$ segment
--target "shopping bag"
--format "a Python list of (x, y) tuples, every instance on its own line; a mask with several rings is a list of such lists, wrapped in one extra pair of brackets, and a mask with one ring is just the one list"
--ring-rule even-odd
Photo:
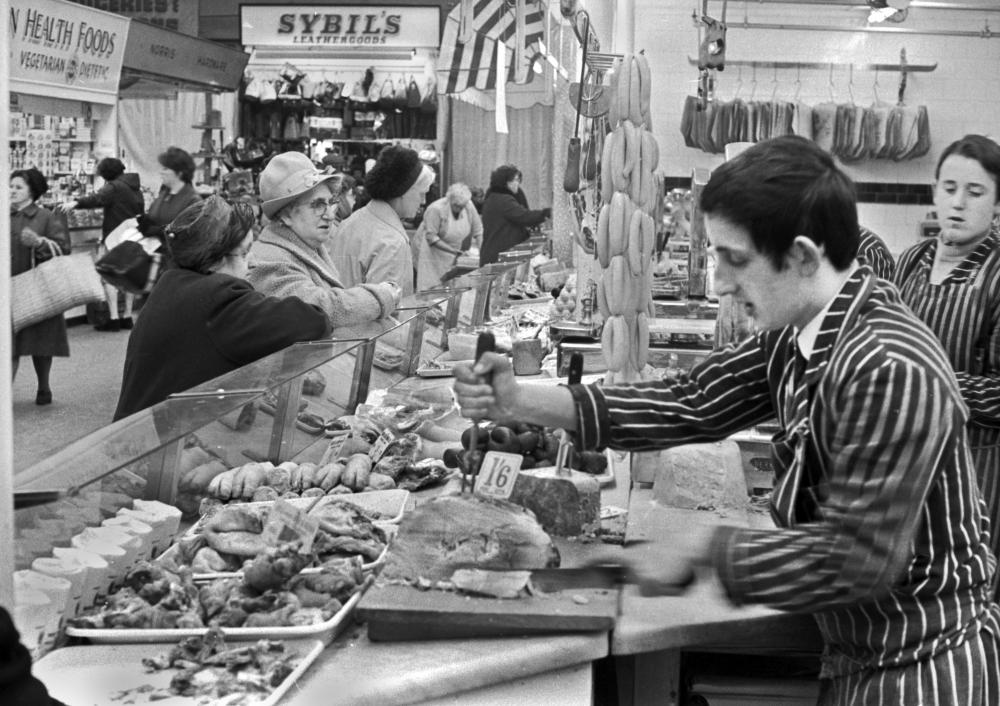
[(79, 253), (74, 255), (54, 257), (11, 279), (11, 304), (13, 328), (15, 332), (78, 306), (94, 302), (104, 301), (104, 291), (91, 254)]
[(96, 272), (108, 283), (124, 291), (135, 294), (149, 293), (155, 283), (160, 271), (162, 260), (161, 254), (157, 252), (149, 253), (140, 241), (125, 240), (100, 257), (95, 265)]

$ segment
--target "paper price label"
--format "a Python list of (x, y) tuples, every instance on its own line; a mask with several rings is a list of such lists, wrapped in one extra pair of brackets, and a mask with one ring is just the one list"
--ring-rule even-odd
[(385, 453), (390, 444), (397, 439), (391, 429), (385, 429), (379, 436), (373, 444), (369, 452), (369, 456), (373, 462), (377, 462)]
[(475, 482), (474, 494), (491, 499), (508, 499), (513, 491), (519, 470), (523, 460), (522, 455), (495, 451), (490, 451), (485, 454)]
[(306, 554), (310, 552), (319, 526), (319, 519), (309, 515), (284, 500), (278, 499), (274, 503), (270, 511), (262, 533), (262, 538), (266, 546), (275, 546), (279, 544), (299, 540), (302, 544), (299, 553)]

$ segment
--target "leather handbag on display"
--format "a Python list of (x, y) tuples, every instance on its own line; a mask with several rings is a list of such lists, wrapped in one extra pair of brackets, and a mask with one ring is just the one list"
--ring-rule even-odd
[(58, 252), (54, 247), (51, 251), (52, 258), (10, 279), (12, 324), (15, 332), (66, 311), (77, 306), (104, 301), (103, 288), (90, 255), (83, 253), (58, 257)]

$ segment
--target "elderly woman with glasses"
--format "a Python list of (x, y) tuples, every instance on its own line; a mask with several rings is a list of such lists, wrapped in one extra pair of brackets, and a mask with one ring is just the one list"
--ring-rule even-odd
[(401, 293), (396, 283), (384, 282), (350, 286), (338, 270), (328, 248), (336, 230), (335, 218), (340, 199), (342, 175), (321, 173), (305, 154), (287, 151), (272, 158), (260, 175), (259, 188), (263, 211), (269, 222), (262, 232), (255, 248), (254, 265), (249, 274), (249, 280), (258, 291), (273, 296), (296, 296), (321, 308), (333, 328), (376, 320), (390, 315), (396, 309)]
[(169, 395), (191, 388), (297, 342), (323, 338), (330, 333), (327, 317), (320, 308), (295, 297), (275, 298), (256, 292), (246, 279), (251, 260), (255, 217), (251, 206), (240, 201), (232, 205), (215, 195), (182, 211), (166, 228), (164, 241), (177, 267), (165, 271), (153, 287), (130, 336), (125, 359), (122, 387), (115, 415), (116, 420), (165, 400)]

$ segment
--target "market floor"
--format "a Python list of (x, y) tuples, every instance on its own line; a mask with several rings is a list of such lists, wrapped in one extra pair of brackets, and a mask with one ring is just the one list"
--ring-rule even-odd
[(34, 403), (37, 383), (30, 357), (22, 358), (13, 385), (13, 450), (15, 474), (42, 460), (72, 442), (110, 423), (117, 403), (129, 331), (99, 332), (86, 322), (68, 326), (70, 358), (54, 358), (50, 381), (53, 397), (52, 405), (38, 406)]

